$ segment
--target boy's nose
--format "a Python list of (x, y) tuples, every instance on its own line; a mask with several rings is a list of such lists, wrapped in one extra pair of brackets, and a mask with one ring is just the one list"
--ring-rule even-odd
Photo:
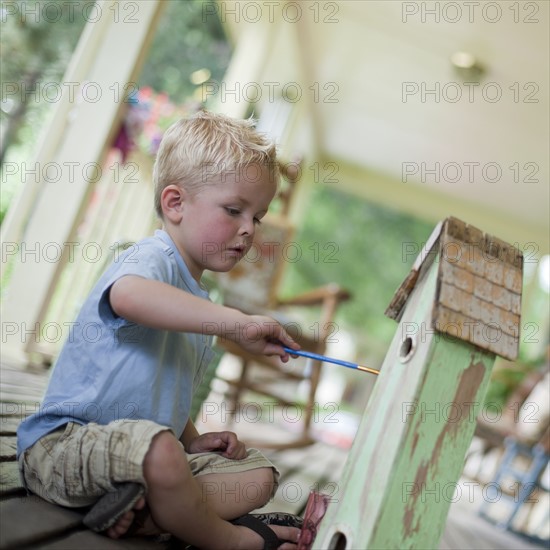
[(248, 236), (252, 236), (254, 235), (255, 227), (253, 220), (246, 220), (241, 225), (239, 233), (244, 236), (246, 235)]

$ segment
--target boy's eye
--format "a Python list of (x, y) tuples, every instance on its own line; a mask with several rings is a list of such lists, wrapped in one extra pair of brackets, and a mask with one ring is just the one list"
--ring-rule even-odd
[(253, 220), (255, 225), (260, 225), (261, 223), (261, 219), (256, 217), (255, 216), (254, 220)]
[(228, 214), (232, 216), (236, 216), (240, 214), (240, 212), (238, 209), (230, 207), (226, 207), (226, 210)]

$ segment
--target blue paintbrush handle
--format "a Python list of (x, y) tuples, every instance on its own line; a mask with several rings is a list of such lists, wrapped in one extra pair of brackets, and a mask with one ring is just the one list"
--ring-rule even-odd
[(358, 364), (332, 358), (322, 355), (311, 352), (303, 351), (299, 350), (297, 351), (287, 347), (282, 348), (287, 352), (292, 355), (296, 355), (327, 362), (332, 363), (346, 367), (354, 369), (358, 369)]
[(297, 351), (287, 347), (283, 346), (283, 349), (288, 353), (292, 355), (296, 355), (317, 360), (332, 363), (349, 368), (371, 373), (374, 374), (379, 374), (379, 370), (367, 367), (350, 362), (328, 357), (323, 355), (305, 351)]

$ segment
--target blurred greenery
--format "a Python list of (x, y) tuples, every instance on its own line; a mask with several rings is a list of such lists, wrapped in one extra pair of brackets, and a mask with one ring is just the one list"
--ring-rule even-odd
[(0, 105), (0, 132), (1, 136), (0, 165), (2, 172), (2, 191), (0, 205), (0, 224), (4, 217), (10, 202), (21, 181), (20, 174), (5, 174), (4, 165), (7, 161), (19, 166), (30, 157), (45, 119), (58, 99), (59, 89), (56, 85), (60, 83), (86, 21), (85, 12), (94, 1), (67, 2), (63, 0), (53, 0), (32, 3), (19, 1), (0, 2), (0, 13), (2, 21), (2, 31), (0, 35), (0, 80), (2, 84), (2, 95)]
[(546, 368), (550, 359), (549, 335), (550, 311), (550, 295), (546, 286), (548, 283), (543, 281), (545, 270), (548, 278), (548, 261), (537, 260), (531, 264), (526, 263), (524, 267), (524, 281), (522, 321), (520, 327), (520, 342), (518, 359), (512, 362), (497, 358), (492, 374), (489, 388), (485, 397), (484, 406), (494, 408), (495, 406), (503, 408), (514, 391), (532, 372)]
[[(57, 92), (67, 66), (86, 22), (91, 16), (89, 9), (94, 2), (90, 0), (68, 2), (64, 0), (51, 0), (31, 3), (20, 1), (0, 2), (2, 29), (0, 36), (0, 79), (2, 83), (2, 100), (0, 104), (0, 129), (2, 145), (0, 152), (0, 168), (2, 172), (2, 192), (0, 200), (0, 224), (10, 203), (21, 183), (21, 174), (3, 170), (1, 164), (8, 162), (18, 166), (32, 158), (32, 152), (37, 143), (41, 128), (52, 111), (52, 106), (58, 101)], [(201, 86), (210, 79), (221, 80), (229, 62), (231, 50), (218, 19), (213, 16), (203, 17), (203, 3), (199, 0), (179, 0), (167, 2), (138, 82), (139, 86), (149, 86), (158, 92), (166, 92), (174, 103), (201, 99)]]
[(289, 262), (284, 283), (284, 293), (290, 295), (333, 282), (351, 291), (353, 298), (341, 307), (337, 322), (356, 336), (359, 353), (369, 350), (383, 357), (396, 329), (396, 322), (384, 316), (384, 312), (397, 288), (406, 276), (416, 256), (407, 252), (413, 245), (418, 251), (433, 231), (433, 224), (422, 221), (399, 212), (372, 204), (334, 188), (318, 185), (314, 190), (306, 215), (296, 237), (302, 255), (298, 262)]
[(493, 371), (489, 388), (485, 397), (485, 406), (489, 405), (492, 407), (496, 405), (503, 411), (507, 399), (513, 391), (522, 381), (525, 377), (533, 369), (524, 367), (516, 368), (504, 367)]
[(492, 372), (490, 384), (484, 400), (484, 409), (504, 410), (509, 399), (517, 387), (533, 372), (540, 370), (545, 365), (545, 358), (543, 356), (531, 361), (525, 361), (519, 360), (513, 363), (506, 362), (497, 360), (495, 367)]
[(203, 17), (204, 2), (197, 0), (179, 0), (167, 2), (165, 10), (157, 28), (152, 45), (138, 81), (139, 86), (149, 86), (158, 92), (164, 92), (169, 95), (172, 102), (181, 103), (193, 98), (200, 102), (202, 84), (210, 80), (222, 80), (230, 60), (231, 48), (218, 18), (213, 16)]
[(59, 83), (85, 24), (84, 10), (91, 5), (93, 1), (74, 2), (73, 10), (67, 9), (67, 2), (60, 0), (36, 3), (42, 5), (40, 10), (24, 1), (0, 2), (0, 11), (2, 18), (2, 32), (0, 36), (1, 53), (0, 78), (3, 84), (3, 90), (0, 117), (3, 132), (8, 132), (3, 147), (20, 143), (23, 137), (28, 138), (29, 134), (20, 134), (22, 123), (36, 115), (35, 111), (58, 100), (55, 86), (48, 88), (49, 83)]

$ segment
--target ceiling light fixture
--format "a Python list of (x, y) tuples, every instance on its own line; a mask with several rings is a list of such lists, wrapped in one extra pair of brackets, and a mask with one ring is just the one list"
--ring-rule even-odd
[(474, 55), (463, 51), (457, 51), (451, 57), (451, 62), (456, 73), (465, 81), (479, 81), (485, 72), (485, 68), (479, 62)]

